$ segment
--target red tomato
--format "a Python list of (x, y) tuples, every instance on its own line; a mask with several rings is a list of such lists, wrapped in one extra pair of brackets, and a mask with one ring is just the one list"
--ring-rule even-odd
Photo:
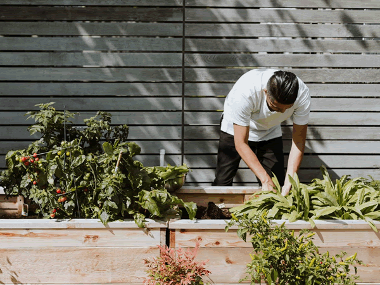
[(55, 218), (55, 214), (51, 214), (51, 217), (54, 218)]
[(23, 165), (28, 166), (29, 164), (29, 162), (27, 161), (23, 163), (25, 164)]
[(33, 184), (36, 185), (37, 183), (37, 181), (33, 181)]
[(56, 213), (57, 210), (55, 209), (54, 208), (52, 212), (55, 213)]
[(60, 191), (62, 190), (58, 189), (57, 188), (56, 193), (60, 194), (62, 192)]
[(34, 153), (33, 156), (35, 158), (38, 156), (37, 153)]

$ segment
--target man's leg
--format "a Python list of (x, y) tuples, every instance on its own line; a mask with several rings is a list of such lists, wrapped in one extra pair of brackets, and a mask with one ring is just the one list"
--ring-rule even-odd
[(258, 142), (257, 152), (257, 156), (259, 160), (263, 167), (270, 176), (273, 177), (272, 171), (275, 174), (281, 186), (285, 185), (284, 184), (285, 176), (284, 159), (283, 148), (283, 144), (282, 137), (277, 138), (266, 141)]
[(215, 179), (212, 185), (215, 186), (231, 186), (233, 181), (234, 176), (236, 175), (241, 158), (235, 148), (234, 139), (233, 135), (228, 134), (220, 130), (220, 137), (218, 150), (217, 165)]

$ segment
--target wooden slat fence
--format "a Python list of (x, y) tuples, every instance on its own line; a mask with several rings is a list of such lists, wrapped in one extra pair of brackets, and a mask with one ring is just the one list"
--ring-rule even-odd
[[(159, 165), (159, 149), (166, 149), (166, 163), (175, 164), (187, 163), (193, 170), (187, 177), (187, 185), (210, 185), (214, 177), (220, 117), (225, 97), (241, 74), (255, 68), (276, 68), (290, 70), (296, 74), (310, 87), (312, 104), (305, 157), (299, 173), (302, 181), (307, 182), (320, 175), (319, 166), (326, 165), (334, 178), (343, 175), (380, 177), (379, 163), (380, 153), (380, 56), (380, 1), (325, 0), (235, 0), (231, 1), (209, 0), (32, 0), (0, 0), (0, 6), (0, 116), (0, 168), (5, 168), (4, 156), (9, 149), (23, 148), (38, 136), (30, 137), (25, 128), (33, 122), (25, 120), (24, 113), (35, 108), (34, 104), (54, 101), (57, 109), (81, 112), (74, 122), (79, 124), (99, 110), (112, 112), (114, 124), (128, 124), (130, 128), (130, 139), (142, 146), (142, 153), (138, 158), (146, 165)], [(256, 179), (242, 161), (235, 185), (256, 185)], [(287, 158), (291, 143), (291, 120), (283, 124), (284, 149)]]

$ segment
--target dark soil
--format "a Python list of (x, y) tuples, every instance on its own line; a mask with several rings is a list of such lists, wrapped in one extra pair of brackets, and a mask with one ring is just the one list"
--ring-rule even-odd
[[(206, 207), (202, 206), (198, 206), (196, 216), (197, 219), (229, 219), (231, 218), (231, 214), (228, 209), (220, 209), (216, 204), (212, 202), (208, 202), (208, 206)], [(185, 209), (182, 209), (182, 219), (188, 219), (189, 217)]]

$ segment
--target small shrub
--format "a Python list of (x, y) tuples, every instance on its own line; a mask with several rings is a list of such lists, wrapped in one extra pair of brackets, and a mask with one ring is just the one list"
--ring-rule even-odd
[(181, 248), (177, 249), (177, 250), (169, 248), (166, 246), (159, 246), (161, 254), (159, 257), (155, 258), (151, 261), (147, 259), (144, 259), (144, 263), (148, 266), (147, 272), (149, 277), (143, 283), (147, 285), (154, 285), (158, 284), (163, 285), (175, 284), (186, 285), (193, 285), (212, 284), (210, 283), (205, 283), (202, 279), (203, 276), (207, 276), (212, 272), (206, 270), (204, 266), (208, 260), (199, 262), (195, 261), (195, 260), (199, 247), (198, 241), (193, 251), (189, 249), (185, 251)]

